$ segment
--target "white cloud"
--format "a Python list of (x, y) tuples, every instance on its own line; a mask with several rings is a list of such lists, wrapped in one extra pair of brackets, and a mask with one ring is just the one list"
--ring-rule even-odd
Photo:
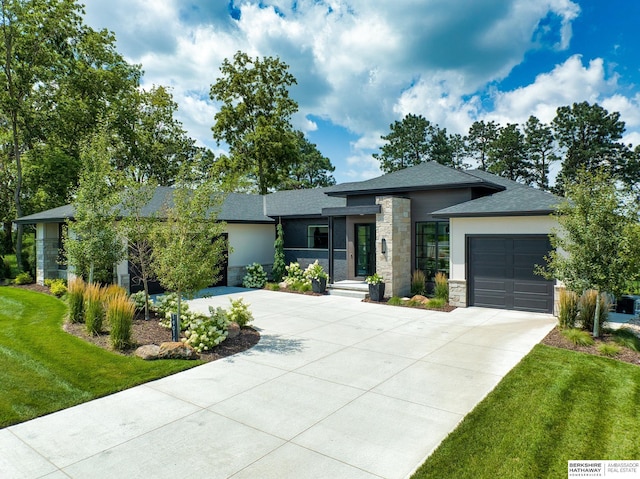
[(369, 154), (359, 153), (346, 158), (347, 168), (345, 176), (349, 178), (349, 181), (360, 181), (380, 176), (382, 173), (379, 167), (379, 162)]

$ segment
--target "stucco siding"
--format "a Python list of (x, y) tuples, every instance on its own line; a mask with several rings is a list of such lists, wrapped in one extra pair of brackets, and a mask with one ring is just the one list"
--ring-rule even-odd
[(552, 216), (516, 216), (512, 217), (492, 217), (470, 218), (450, 218), (450, 241), (451, 247), (450, 270), (450, 278), (454, 280), (467, 280), (465, 263), (466, 257), (465, 244), (465, 236), (471, 234), (477, 235), (482, 234), (549, 234), (553, 229), (558, 227), (557, 221)]
[(228, 261), (229, 267), (239, 267), (254, 263), (269, 264), (273, 263), (275, 234), (275, 225), (249, 224), (227, 224), (227, 229), (229, 241), (229, 245), (232, 249)]

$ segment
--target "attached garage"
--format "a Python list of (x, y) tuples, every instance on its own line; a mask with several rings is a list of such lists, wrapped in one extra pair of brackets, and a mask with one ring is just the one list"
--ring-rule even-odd
[(551, 246), (547, 235), (468, 235), (467, 239), (468, 291), (468, 305), (476, 306), (545, 313), (552, 313), (554, 302), (554, 281), (547, 280), (535, 273), (536, 265), (546, 265), (544, 257), (550, 251)]

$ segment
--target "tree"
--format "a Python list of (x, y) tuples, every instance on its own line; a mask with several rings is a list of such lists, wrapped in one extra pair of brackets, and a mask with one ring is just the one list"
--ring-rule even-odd
[(121, 218), (117, 225), (120, 235), (127, 243), (127, 248), (129, 263), (129, 270), (133, 283), (142, 284), (145, 295), (145, 320), (149, 320), (149, 283), (154, 277), (151, 261), (152, 256), (151, 237), (157, 218), (145, 214), (145, 208), (153, 198), (156, 187), (152, 182), (143, 184), (130, 180), (122, 193), (122, 199), (120, 207), (122, 212)]
[(381, 153), (372, 154), (380, 162), (380, 168), (385, 174), (419, 164), (428, 160), (430, 156), (430, 144), (434, 129), (430, 122), (420, 115), (407, 114), (402, 121), (396, 121), (390, 125), (390, 133), (380, 137), (387, 142), (381, 148)]
[(335, 184), (335, 180), (331, 174), (336, 169), (331, 163), (330, 159), (322, 155), (317, 146), (306, 139), (301, 131), (295, 131), (295, 140), (298, 149), (296, 159), (292, 162), (288, 176), (284, 179), (279, 189), (304, 189), (330, 186)]
[(151, 239), (152, 256), (151, 261), (153, 271), (158, 280), (165, 289), (176, 293), (178, 298), (178, 330), (180, 321), (182, 294), (190, 295), (216, 282), (219, 278), (224, 253), (228, 247), (222, 234), (225, 229), (225, 223), (215, 221), (224, 196), (215, 190), (213, 182), (204, 180), (197, 188), (193, 188), (182, 176), (178, 181), (170, 202), (165, 203), (159, 216), (161, 220), (155, 223)]
[(454, 148), (451, 142), (451, 140), (447, 133), (446, 128), (441, 128), (434, 126), (429, 147), (429, 159), (446, 166), (453, 166), (453, 160)]
[(549, 190), (549, 168), (551, 164), (559, 159), (555, 152), (553, 132), (550, 126), (541, 123), (539, 119), (534, 116), (530, 116), (524, 126), (524, 133), (525, 151), (531, 170), (531, 178), (540, 189), (545, 190)]
[(226, 59), (220, 68), (222, 75), (211, 87), (210, 92), (211, 99), (222, 103), (220, 110), (215, 116), (215, 123), (213, 127), (213, 137), (219, 142), (224, 141), (229, 147), (228, 166), (235, 172), (250, 176), (256, 182), (258, 193), (263, 194), (280, 184), (284, 175), (288, 173), (290, 165), (296, 157), (296, 144), (289, 118), (299, 109), (297, 103), (289, 97), (288, 87), (297, 83), (295, 77), (289, 73), (287, 65), (277, 58), (269, 57), (252, 59), (246, 53), (238, 52), (234, 56), (233, 63)]
[(468, 169), (472, 165), (470, 165), (464, 161), (467, 159), (467, 147), (465, 139), (462, 135), (455, 133), (457, 134), (450, 135), (449, 142), (451, 148), (451, 152), (452, 166), (457, 169), (462, 170)]
[(275, 282), (281, 282), (286, 272), (286, 268), (284, 248), (284, 234), (282, 224), (278, 223), (276, 227), (276, 239), (274, 243), (274, 261), (272, 269), (272, 277)]
[(530, 184), (530, 165), (526, 158), (524, 137), (518, 128), (518, 124), (507, 124), (507, 126), (498, 129), (497, 137), (490, 143), (485, 164), (486, 168), (490, 172), (509, 179), (513, 181), (518, 181), (526, 184)]
[(188, 165), (194, 164), (201, 150), (196, 147), (193, 139), (189, 138), (181, 123), (174, 116), (178, 107), (169, 91), (163, 86), (154, 86), (149, 91), (135, 90), (130, 93), (126, 102), (120, 102), (120, 110), (114, 120), (119, 138), (118, 149), (113, 161), (115, 166), (126, 173), (127, 177), (137, 182), (142, 183), (152, 180), (162, 186), (171, 186), (182, 169), (188, 169)]
[[(560, 279), (570, 290), (580, 293), (588, 289), (618, 294), (625, 288), (626, 281), (640, 278), (640, 271), (634, 267), (640, 264), (640, 244), (638, 240), (638, 208), (635, 202), (627, 200), (623, 192), (619, 191), (611, 174), (605, 171), (594, 171), (578, 170), (575, 181), (566, 185), (567, 198), (558, 208), (555, 214), (560, 227), (549, 236), (554, 249), (547, 258), (547, 266), (543, 272), (546, 277)], [(598, 325), (599, 310), (594, 317), (594, 336), (599, 336)], [(599, 308), (599, 294), (596, 308)]]
[(466, 137), (469, 156), (479, 162), (479, 169), (486, 170), (487, 168), (486, 162), (492, 142), (497, 138), (498, 132), (498, 127), (494, 121), (485, 122), (483, 121), (475, 121), (471, 126), (467, 138)]
[(96, 279), (106, 282), (111, 282), (113, 278), (113, 269), (116, 263), (125, 257), (124, 245), (117, 233), (116, 226), (120, 197), (110, 164), (110, 154), (107, 140), (103, 134), (95, 137), (82, 153), (83, 167), (78, 188), (73, 202), (74, 212), (73, 220), (68, 220), (68, 234), (65, 243), (69, 265), (73, 267), (75, 274), (86, 277), (91, 284)]
[(590, 105), (587, 101), (567, 106), (559, 107), (552, 122), (555, 138), (564, 151), (565, 156), (555, 189), (561, 193), (576, 177), (579, 170), (595, 171), (603, 169), (615, 177), (619, 177), (621, 160), (625, 147), (620, 141), (625, 129), (625, 123), (621, 121), (619, 112), (610, 113), (597, 104)]

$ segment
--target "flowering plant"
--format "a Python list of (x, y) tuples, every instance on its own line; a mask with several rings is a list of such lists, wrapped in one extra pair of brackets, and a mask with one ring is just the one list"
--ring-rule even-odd
[(227, 313), (228, 320), (236, 323), (241, 327), (243, 327), (250, 323), (253, 319), (253, 315), (249, 309), (249, 305), (243, 302), (243, 298), (241, 298), (234, 300), (230, 298), (231, 306)]
[(376, 272), (376, 273), (370, 276), (367, 276), (365, 280), (368, 284), (380, 284), (384, 282), (384, 278), (381, 276)]
[(299, 262), (292, 262), (287, 266), (285, 267), (287, 272), (286, 276), (284, 279), (285, 283), (289, 286), (296, 283), (301, 282), (305, 282), (306, 280), (305, 276), (305, 272), (300, 266)]
[(304, 273), (305, 277), (310, 280), (328, 279), (328, 274), (324, 271), (323, 267), (319, 263), (317, 259), (314, 263), (308, 265)]
[(227, 338), (229, 321), (226, 313), (224, 309), (219, 307), (217, 308), (209, 307), (211, 317), (199, 315), (193, 320), (188, 323), (183, 341), (192, 346), (197, 352), (207, 351), (211, 348), (215, 347)]

